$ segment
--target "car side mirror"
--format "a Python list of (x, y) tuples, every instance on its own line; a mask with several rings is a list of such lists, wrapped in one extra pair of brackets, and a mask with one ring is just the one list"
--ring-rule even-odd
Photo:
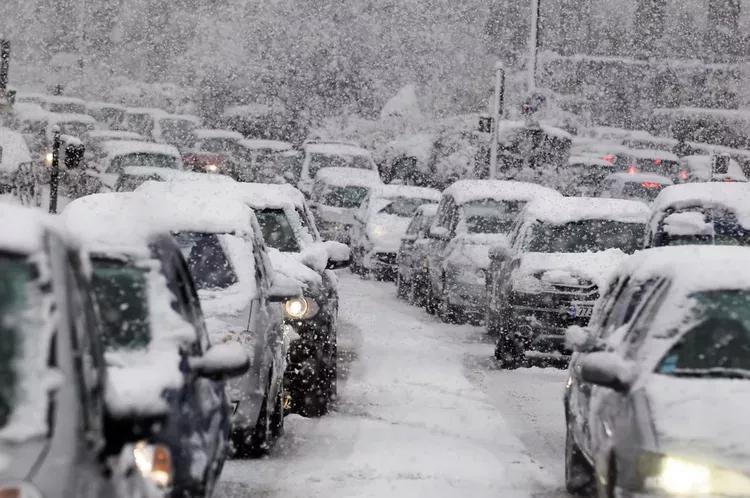
[(511, 259), (512, 253), (510, 248), (506, 244), (502, 244), (491, 247), (489, 251), (489, 256), (491, 260), (502, 261)]
[(408, 242), (413, 242), (417, 240), (418, 236), (418, 235), (414, 233), (415, 234), (406, 234), (402, 236), (402, 240)]
[(276, 273), (271, 288), (269, 289), (267, 298), (269, 302), (276, 303), (282, 303), (290, 299), (301, 296), (303, 293), (301, 287), (297, 281), (279, 273)]
[(592, 331), (587, 327), (583, 327), (576, 325), (574, 325), (567, 328), (565, 332), (565, 344), (567, 348), (575, 352), (584, 353), (589, 353), (602, 350), (601, 344), (597, 340)]
[(621, 393), (627, 392), (630, 388), (635, 378), (633, 364), (615, 353), (607, 352), (596, 352), (588, 355), (581, 361), (581, 369), (582, 379), (586, 382), (596, 385), (609, 388)]
[(191, 371), (195, 372), (197, 375), (215, 380), (225, 380), (231, 378), (240, 376), (247, 372), (250, 366), (250, 360), (243, 346), (238, 343), (232, 342), (218, 344), (213, 346), (200, 357), (190, 357), (188, 361)]
[(323, 244), (326, 250), (327, 256), (327, 260), (326, 269), (337, 269), (349, 266), (351, 261), (351, 252), (349, 246), (340, 242), (334, 241), (325, 241)]
[(428, 232), (429, 237), (433, 239), (445, 241), (450, 241), (450, 234), (448, 229), (444, 227), (435, 226), (431, 226)]

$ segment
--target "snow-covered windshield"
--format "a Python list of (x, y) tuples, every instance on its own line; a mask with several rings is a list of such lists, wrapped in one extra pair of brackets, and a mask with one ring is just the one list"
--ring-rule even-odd
[(103, 342), (107, 350), (129, 350), (146, 348), (151, 340), (150, 321), (147, 287), (147, 271), (128, 262), (94, 258), (93, 263), (92, 283), (102, 322)]
[(197, 289), (225, 289), (238, 282), (238, 278), (228, 256), (223, 247), (217, 234), (192, 232), (180, 232), (174, 236), (185, 258)]
[[(667, 245), (690, 245), (697, 244), (750, 246), (750, 230), (748, 230), (739, 223), (735, 214), (728, 209), (716, 208), (693, 207), (669, 213), (659, 224), (660, 235), (663, 239), (662, 244)], [(689, 219), (690, 223), (686, 223)]]
[(118, 156), (112, 159), (105, 173), (122, 173), (123, 169), (127, 167), (150, 167), (172, 169), (178, 169), (177, 160), (174, 156), (152, 153), (133, 153)]
[(301, 252), (300, 246), (293, 228), (286, 214), (283, 209), (266, 209), (255, 213), (262, 230), (265, 243), (269, 246), (282, 252)]
[(315, 153), (311, 153), (310, 157), (309, 174), (311, 178), (314, 178), (319, 170), (323, 168), (334, 167), (344, 167), (362, 169), (373, 169), (372, 162), (368, 156), (360, 155), (354, 155)]
[(321, 200), (322, 204), (334, 207), (347, 208), (358, 208), (369, 192), (368, 188), (359, 186), (347, 186), (343, 187), (335, 186), (330, 186), (326, 188)]
[(34, 293), (29, 291), (34, 274), (32, 266), (28, 263), (24, 257), (1, 254), (0, 259), (0, 380), (0, 428), (5, 427), (19, 400), (20, 393), (19, 388), (21, 373), (18, 368), (23, 365), (23, 335), (34, 335), (36, 331), (26, 319), (27, 314), (31, 311), (39, 313), (34, 309), (39, 303)]
[(378, 210), (378, 214), (387, 214), (407, 218), (411, 218), (420, 206), (426, 204), (434, 203), (435, 200), (404, 197), (386, 199), (387, 204)]
[(525, 204), (525, 202), (519, 201), (497, 201), (490, 199), (476, 201), (464, 204), (461, 208), (463, 218), (469, 233), (507, 233), (515, 221), (518, 214)]
[(627, 223), (608, 220), (581, 220), (560, 225), (555, 225), (538, 222), (533, 225), (524, 247), (526, 252), (557, 253), (569, 253), (596, 252), (614, 248), (619, 249), (626, 253), (632, 253), (641, 247), (644, 235), (645, 225), (638, 223)]
[(658, 373), (678, 376), (750, 379), (750, 290), (725, 290), (698, 293), (691, 296), (692, 308), (689, 313), (689, 328), (663, 358), (657, 368)]

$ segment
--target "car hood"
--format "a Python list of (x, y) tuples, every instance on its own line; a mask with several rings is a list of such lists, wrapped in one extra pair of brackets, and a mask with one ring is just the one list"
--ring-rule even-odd
[(750, 440), (744, 435), (747, 424), (747, 401), (750, 397), (750, 380), (683, 378), (655, 374), (649, 377), (644, 389), (649, 405), (658, 451), (665, 454), (671, 454), (732, 469), (750, 472)]
[(508, 245), (509, 239), (506, 234), (467, 234), (456, 240), (455, 247), (446, 262), (458, 265), (468, 265), (478, 269), (487, 269), (490, 265), (489, 251), (491, 247), (502, 245)]
[(45, 447), (48, 442), (46, 438), (35, 438), (19, 443), (12, 443), (0, 441), (0, 482), (29, 480), (31, 471), (35, 465), (44, 454)]
[(521, 256), (520, 265), (515, 275), (533, 275), (543, 272), (542, 280), (552, 284), (567, 284), (579, 278), (589, 279), (600, 288), (604, 288), (610, 274), (627, 255), (619, 249), (610, 249), (605, 251), (580, 253), (526, 253)]
[(387, 252), (397, 252), (401, 243), (401, 239), (406, 232), (412, 219), (393, 215), (379, 214), (370, 219), (367, 225), (367, 234), (375, 249)]

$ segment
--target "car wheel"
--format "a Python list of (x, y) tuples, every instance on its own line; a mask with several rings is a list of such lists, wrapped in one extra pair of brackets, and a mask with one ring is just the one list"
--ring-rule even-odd
[(397, 297), (400, 299), (407, 299), (411, 287), (406, 285), (408, 284), (404, 282), (400, 272), (398, 272), (396, 277)]
[(590, 465), (581, 452), (568, 428), (566, 430), (565, 453), (565, 483), (567, 491), (572, 494), (581, 494), (590, 495), (590, 487), (594, 480), (593, 471)]

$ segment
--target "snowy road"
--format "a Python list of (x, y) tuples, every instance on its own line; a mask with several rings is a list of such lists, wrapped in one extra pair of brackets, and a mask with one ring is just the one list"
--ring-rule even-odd
[(393, 285), (360, 280), (345, 272), (341, 274), (342, 311), (339, 342), (342, 376), (339, 405), (332, 414), (317, 420), (288, 416), (286, 434), (270, 456), (262, 460), (228, 462), (216, 495), (222, 498), (247, 497), (531, 497), (562, 497), (562, 455), (563, 425), (560, 400), (565, 373), (552, 369), (526, 369), (510, 372), (496, 370), (490, 358), (493, 346), (485, 341), (482, 329), (469, 326), (448, 326), (395, 298)]

